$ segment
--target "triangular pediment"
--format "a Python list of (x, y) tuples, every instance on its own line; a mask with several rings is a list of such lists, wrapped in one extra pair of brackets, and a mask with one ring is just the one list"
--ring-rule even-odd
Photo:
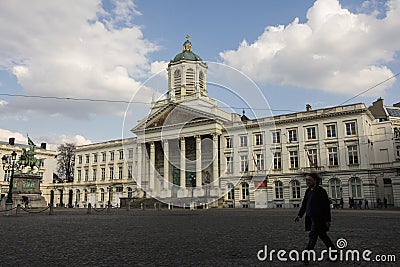
[(198, 100), (198, 101), (179, 103), (170, 102), (164, 106), (153, 108), (148, 116), (139, 122), (131, 131), (135, 133), (145, 130), (167, 127), (180, 126), (182, 125), (193, 124), (197, 122), (212, 121), (223, 122), (230, 119), (230, 115), (217, 107), (205, 101)]

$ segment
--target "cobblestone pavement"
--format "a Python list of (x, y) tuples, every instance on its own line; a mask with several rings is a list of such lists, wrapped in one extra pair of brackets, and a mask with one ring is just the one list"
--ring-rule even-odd
[[(303, 266), (303, 263), (290, 261), (285, 263), (279, 262), (275, 256), (273, 261), (259, 261), (256, 254), (267, 245), (269, 251), (273, 249), (300, 250), (305, 247), (308, 237), (304, 229), (304, 222), (293, 223), (297, 210), (194, 210), (160, 210), (113, 210), (109, 213), (92, 211), (90, 215), (86, 214), (86, 210), (66, 209), (54, 211), (55, 215), (49, 216), (47, 211), (40, 214), (29, 214), (24, 212), (19, 216), (8, 217), (0, 215), (0, 233), (2, 244), (0, 266)], [(348, 246), (344, 249), (372, 250), (371, 258), (378, 254), (396, 255), (397, 263), (374, 264), (370, 262), (339, 262), (343, 266), (400, 266), (400, 211), (374, 210), (338, 210), (334, 210), (332, 226), (329, 235), (335, 243), (338, 238), (346, 239)], [(336, 266), (340, 264), (324, 261), (312, 263), (308, 266)], [(319, 239), (317, 246), (317, 252), (325, 248)]]

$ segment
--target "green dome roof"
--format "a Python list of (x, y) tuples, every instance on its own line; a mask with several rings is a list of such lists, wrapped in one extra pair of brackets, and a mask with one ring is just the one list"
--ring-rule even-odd
[(184, 47), (182, 52), (176, 55), (172, 61), (173, 62), (177, 62), (182, 60), (197, 61), (202, 61), (202, 60), (199, 56), (192, 52), (192, 49), (191, 42), (188, 40), (187, 39), (183, 45), (183, 47)]
[(177, 62), (181, 60), (200, 61), (202, 61), (202, 60), (199, 56), (192, 52), (187, 51), (183, 51), (183, 52), (176, 55), (172, 61), (175, 62)]

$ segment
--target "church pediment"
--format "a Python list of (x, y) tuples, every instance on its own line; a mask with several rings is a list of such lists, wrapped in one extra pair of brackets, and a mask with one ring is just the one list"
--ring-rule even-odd
[(215, 114), (210, 113), (196, 109), (192, 106), (182, 105), (170, 103), (170, 104), (156, 111), (151, 112), (148, 117), (142, 120), (136, 127), (132, 129), (133, 132), (158, 128), (178, 126), (184, 124), (193, 124), (197, 122), (201, 122), (213, 120), (217, 120)]

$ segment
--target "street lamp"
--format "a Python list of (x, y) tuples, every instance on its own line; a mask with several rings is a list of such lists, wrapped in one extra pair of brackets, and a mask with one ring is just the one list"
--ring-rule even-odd
[(8, 156), (4, 155), (3, 156), (2, 158), (3, 170), (8, 171), (6, 170), (11, 170), (11, 177), (10, 177), (8, 193), (6, 201), (5, 208), (6, 211), (10, 211), (12, 208), (13, 203), (12, 196), (13, 185), (14, 175), (14, 171), (19, 167), (23, 168), (21, 167), (25, 166), (26, 162), (26, 158), (23, 154), (20, 158), (20, 164), (16, 163), (16, 160), (17, 154), (14, 150), (11, 154), (11, 165), (8, 161)]

